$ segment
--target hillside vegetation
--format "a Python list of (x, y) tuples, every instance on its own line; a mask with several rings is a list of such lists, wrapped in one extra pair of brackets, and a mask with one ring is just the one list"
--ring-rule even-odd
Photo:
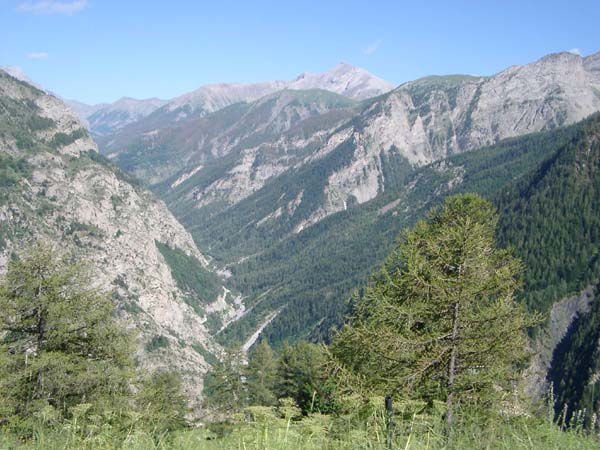
[[(441, 203), (448, 194), (466, 192), (477, 192), (497, 202), (517, 201), (520, 193), (513, 188), (514, 183), (536, 171), (559, 152), (581, 138), (586, 127), (590, 134), (600, 118), (595, 116), (587, 122), (568, 127), (506, 140), (494, 146), (454, 156), (411, 172), (400, 162), (396, 174), (397, 184), (373, 200), (328, 217), (299, 234), (289, 233), (293, 226), (282, 219), (271, 227), (243, 226), (239, 217), (252, 224), (252, 218), (267, 213), (272, 201), (282, 196), (288, 184), (273, 183), (226, 212), (199, 225), (195, 235), (198, 239), (200, 234), (207, 237), (199, 241), (220, 261), (234, 260), (244, 254), (253, 255), (236, 264), (227, 265), (239, 290), (249, 293), (257, 304), (251, 313), (224, 331), (223, 339), (238, 341), (259, 322), (257, 315), (286, 304), (285, 314), (275, 319), (265, 332), (269, 340), (276, 343), (284, 339), (318, 335), (327, 336), (330, 327), (339, 323), (346, 310), (346, 302), (351, 292), (389, 253), (402, 229), (412, 224), (431, 207)], [(502, 245), (519, 247), (516, 237), (510, 237), (505, 224), (511, 222), (509, 209), (500, 216), (499, 238)], [(544, 311), (559, 297), (555, 297), (538, 307)], [(551, 251), (546, 246), (538, 246), (538, 252)], [(287, 183), (293, 183), (295, 176), (290, 174)], [(529, 263), (532, 259), (517, 253)], [(298, 179), (309, 175), (299, 172)], [(525, 277), (531, 278), (529, 268)], [(522, 233), (518, 239), (526, 239)]]

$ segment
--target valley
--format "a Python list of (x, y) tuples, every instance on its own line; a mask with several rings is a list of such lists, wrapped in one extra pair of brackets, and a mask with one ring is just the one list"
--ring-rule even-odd
[[(110, 314), (131, 340), (131, 373), (114, 384), (130, 396), (130, 415), (155, 442), (188, 422), (216, 425), (198, 432), (199, 439), (227, 442), (227, 433), (252, 434), (260, 424), (272, 426), (287, 438), (291, 426), (299, 446), (324, 433), (343, 449), (351, 429), (365, 441), (384, 432), (380, 401), (383, 394), (400, 396), (398, 419), (410, 433), (394, 435), (408, 448), (413, 428), (446, 448), (454, 425), (458, 440), (474, 446), (468, 431), (470, 414), (476, 410), (483, 425), (488, 403), (507, 417), (529, 417), (525, 411), (545, 402), (551, 422), (536, 422), (535, 432), (571, 439), (565, 429), (595, 431), (600, 401), (600, 327), (600, 53), (559, 52), (488, 75), (433, 75), (396, 85), (344, 62), (321, 74), (304, 73), (291, 80), (207, 84), (170, 99), (123, 97), (112, 103), (89, 103), (63, 99), (47, 91), (15, 65), (0, 69), (0, 274), (8, 277), (0, 291), (7, 313), (0, 317), (0, 356), (28, 368), (30, 358), (44, 362), (43, 319), (14, 332), (12, 273), (33, 249), (59, 250), (65, 261), (85, 265), (93, 276), (85, 292), (102, 292), (115, 308)], [(0, 427), (13, 420), (34, 436), (26, 418), (52, 412), (73, 421), (87, 394), (68, 407), (31, 393), (32, 414), (0, 398)], [(179, 421), (174, 425), (150, 407), (161, 397)], [(89, 423), (110, 412), (101, 401), (90, 407)], [(39, 337), (17, 348), (10, 339), (36, 331)], [(129, 435), (138, 425), (119, 416), (118, 423), (129, 424), (113, 435)], [(0, 382), (15, 382), (6, 369)], [(60, 344), (46, 359), (59, 358)], [(36, 389), (43, 392), (43, 376), (39, 374)], [(506, 426), (523, 432), (518, 421)], [(312, 419), (320, 431), (311, 434)], [(5, 397), (18, 398), (17, 388)], [(467, 348), (461, 339), (476, 341)]]
[[(330, 328), (341, 321), (350, 292), (384, 259), (401, 230), (421, 217), (425, 211), (455, 192), (477, 192), (493, 199), (536, 168), (568, 141), (556, 138), (552, 131), (573, 123), (600, 109), (598, 55), (580, 56), (564, 53), (551, 55), (524, 66), (515, 66), (490, 77), (457, 76), (431, 77), (407, 83), (374, 98), (359, 101), (322, 89), (337, 76), (337, 69), (315, 78), (329, 80), (310, 91), (285, 89), (256, 100), (248, 93), (244, 101), (209, 112), (203, 107), (197, 113), (171, 120), (164, 116), (158, 129), (152, 115), (117, 133), (100, 149), (124, 170), (137, 176), (159, 196), (211, 257), (214, 266), (233, 275), (228, 282), (242, 293), (248, 314), (219, 332), (218, 338), (222, 343), (243, 342), (266, 316), (283, 307), (282, 313), (263, 331), (272, 343), (290, 339), (327, 337)], [(191, 112), (210, 91), (201, 89), (164, 105), (164, 111), (187, 107)], [(544, 308), (555, 300), (543, 300)]]

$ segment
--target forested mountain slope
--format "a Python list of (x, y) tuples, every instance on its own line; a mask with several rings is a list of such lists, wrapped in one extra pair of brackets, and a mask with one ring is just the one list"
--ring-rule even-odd
[[(490, 198), (508, 198), (516, 180), (528, 176), (548, 159), (573, 142), (586, 123), (596, 123), (600, 119), (595, 116), (587, 122), (547, 132), (509, 139), (493, 146), (451, 157), (397, 177), (397, 185), (371, 201), (331, 216), (300, 233), (289, 233), (289, 229), (261, 227), (257, 220), (270, 204), (268, 199), (262, 204), (253, 195), (239, 203), (239, 216), (231, 210), (218, 216), (220, 221), (204, 230), (206, 250), (222, 257), (222, 262), (231, 261), (227, 266), (233, 275), (233, 282), (250, 295), (248, 305), (256, 304), (243, 319), (224, 330), (224, 339), (240, 339), (260, 322), (260, 317), (285, 305), (283, 310), (264, 332), (273, 342), (292, 337), (327, 334), (329, 327), (340, 322), (350, 293), (387, 255), (401, 231), (450, 194), (464, 192), (477, 192)], [(263, 188), (258, 194), (274, 201), (284, 193), (288, 185), (277, 185), (271, 189)], [(503, 243), (508, 246), (513, 242), (503, 238)]]
[(498, 197), (497, 202), (500, 211), (499, 240), (502, 245), (513, 247), (527, 268), (523, 290), (529, 307), (547, 311), (556, 299), (581, 291), (598, 276), (600, 269), (598, 254), (600, 243), (600, 115), (597, 114), (575, 126), (576, 131), (561, 149), (524, 177), (510, 189)]
[[(543, 329), (538, 338), (542, 353), (538, 359), (545, 362), (541, 370), (549, 368), (548, 379), (553, 385), (557, 412), (563, 409), (566, 403), (569, 417), (575, 410), (597, 410), (600, 391), (598, 371), (600, 367), (599, 312), (598, 282), (600, 278), (600, 262), (598, 256), (600, 245), (600, 115), (596, 114), (576, 126), (567, 143), (511, 188), (496, 198), (501, 215), (498, 233), (500, 243), (514, 248), (515, 254), (522, 259), (526, 267), (522, 297), (529, 307), (546, 312), (552, 310), (547, 331)], [(567, 320), (560, 320), (569, 327), (555, 329), (556, 311), (559, 307)], [(551, 355), (546, 355), (557, 344)], [(569, 317), (575, 317), (569, 326)]]

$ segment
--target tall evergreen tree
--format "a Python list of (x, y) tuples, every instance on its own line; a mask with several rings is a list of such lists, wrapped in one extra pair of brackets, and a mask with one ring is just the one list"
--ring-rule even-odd
[(204, 393), (206, 397), (205, 405), (222, 413), (229, 415), (233, 413), (238, 412), (248, 404), (246, 387), (244, 381), (242, 363), (244, 358), (239, 351), (229, 350), (224, 353), (222, 360), (213, 365), (213, 370), (206, 375), (204, 386), (205, 386)]
[(466, 194), (449, 198), (440, 209), (432, 211), (427, 219), (417, 223), (390, 257), (362, 294), (356, 296), (353, 313), (348, 324), (338, 333), (332, 344), (332, 354), (346, 368), (359, 377), (367, 388), (383, 394), (397, 393), (429, 400), (444, 400), (447, 405), (446, 419), (448, 430), (452, 429), (456, 405), (463, 402), (486, 403), (492, 401), (496, 394), (510, 391), (510, 381), (515, 379), (516, 369), (525, 356), (527, 344), (526, 330), (538, 317), (528, 318), (521, 307), (513, 299), (522, 265), (509, 252), (496, 248), (494, 236), (498, 218), (491, 204), (476, 195)]
[(266, 340), (262, 340), (250, 356), (248, 365), (245, 370), (246, 382), (248, 393), (248, 397), (250, 405), (263, 405), (267, 406), (276, 404), (277, 400), (275, 393), (275, 388), (277, 381), (277, 374), (278, 362), (276, 356)]
[(332, 393), (333, 387), (328, 379), (327, 373), (325, 369), (326, 363), (326, 354), (322, 345), (312, 344), (305, 341), (301, 341), (292, 347), (286, 343), (282, 349), (279, 361), (278, 372), (278, 380), (276, 390), (278, 398), (293, 398), (304, 414), (312, 412), (331, 412), (334, 408)]
[(131, 338), (115, 321), (111, 297), (94, 288), (89, 273), (80, 265), (72, 262), (51, 247), (38, 244), (25, 251), (18, 259), (11, 261), (0, 289), (0, 419), (7, 421), (30, 419), (37, 412), (51, 408), (63, 417), (67, 417), (72, 407), (82, 403), (88, 404), (96, 413), (121, 406), (126, 402), (133, 373), (132, 355), (133, 350)]
[(160, 435), (165, 433), (182, 427), (186, 425), (185, 415), (188, 411), (187, 402), (182, 390), (181, 378), (176, 374), (169, 372), (155, 372), (143, 380), (141, 384), (141, 388), (136, 395), (136, 401), (143, 416), (144, 422), (155, 434)]

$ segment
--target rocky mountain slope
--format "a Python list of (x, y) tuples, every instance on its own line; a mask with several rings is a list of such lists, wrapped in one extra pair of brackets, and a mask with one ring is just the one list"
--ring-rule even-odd
[[(201, 197), (203, 189), (215, 201), (225, 198), (228, 203), (234, 202), (260, 188), (264, 181), (284, 171), (311, 153), (308, 143), (313, 142), (313, 148), (319, 140), (319, 131), (341, 123), (352, 115), (355, 102), (343, 96), (322, 90), (310, 90), (304, 91), (284, 90), (266, 96), (251, 103), (237, 103), (207, 116), (187, 120), (175, 127), (160, 129), (144, 134), (126, 151), (108, 155), (121, 167), (152, 184), (167, 182), (165, 189), (178, 189), (186, 180), (200, 172), (205, 182), (195, 182), (194, 187), (196, 196)], [(223, 196), (215, 195), (218, 190)]]
[(209, 335), (237, 314), (241, 306), (210, 269), (206, 258), (196, 247), (193, 240), (161, 202), (101, 156), (81, 123), (60, 100), (0, 71), (0, 272), (4, 271), (9, 256), (28, 242), (42, 240), (73, 252), (81, 259), (91, 264), (97, 276), (97, 287), (112, 291), (122, 322), (138, 332), (139, 346), (136, 358), (141, 368), (163, 368), (179, 371), (184, 378), (186, 390), (194, 402), (199, 402), (203, 375), (209, 367), (209, 361), (220, 348)]
[(324, 203), (301, 227), (309, 225), (330, 213), (344, 209), (352, 201), (363, 202), (373, 198), (385, 189), (383, 159), (396, 151), (413, 166), (423, 165), (450, 155), (492, 144), (502, 139), (573, 123), (600, 109), (600, 79), (597, 72), (588, 69), (587, 59), (568, 53), (562, 53), (548, 56), (529, 65), (512, 67), (494, 76), (477, 78), (466, 76), (430, 77), (405, 84), (388, 94), (370, 103), (343, 128), (331, 131), (330, 139), (340, 141), (347, 149), (347, 162), (329, 173), (323, 189)]

